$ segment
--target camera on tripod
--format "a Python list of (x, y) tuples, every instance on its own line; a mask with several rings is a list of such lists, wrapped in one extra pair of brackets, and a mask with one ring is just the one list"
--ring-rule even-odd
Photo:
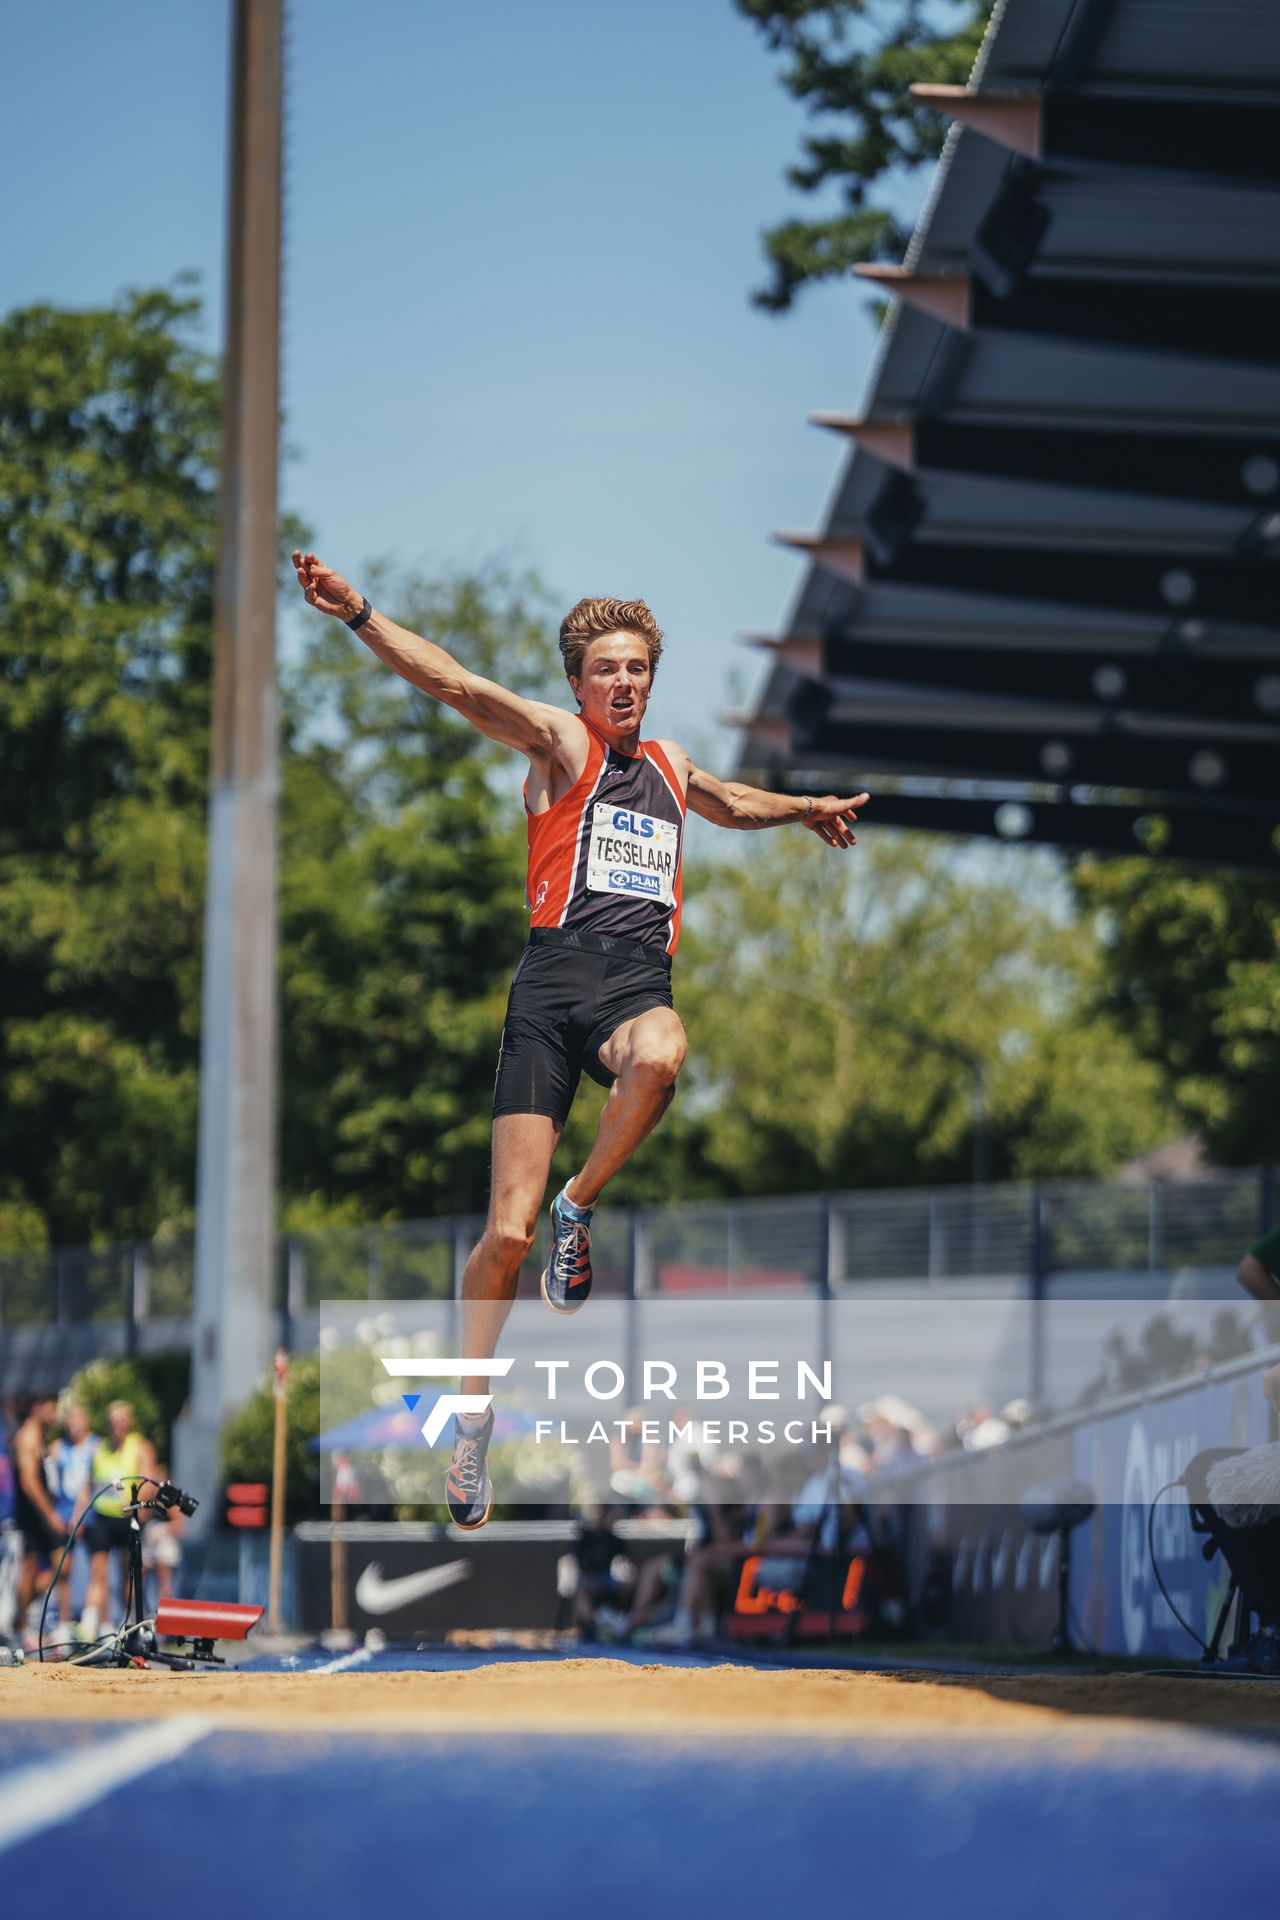
[(195, 1498), (185, 1493), (170, 1482), (166, 1481), (158, 1484), (151, 1504), (162, 1511), (168, 1511), (176, 1507), (181, 1514), (189, 1518), (197, 1511), (199, 1503)]
[[(199, 1501), (172, 1483), (143, 1475), (99, 1486), (72, 1528), (47, 1593), (40, 1623), (39, 1656), (44, 1659), (44, 1627), (49, 1601), (78, 1532), (100, 1498), (111, 1490), (125, 1494), (122, 1511), (130, 1524), (124, 1616), (120, 1627), (100, 1644), (77, 1656), (71, 1664), (95, 1667), (135, 1667), (154, 1664), (185, 1671), (225, 1662), (213, 1649), (216, 1640), (243, 1640), (264, 1614), (265, 1608), (224, 1602), (170, 1599), (161, 1601), (153, 1618), (145, 1616), (141, 1515), (150, 1512), (167, 1514), (175, 1510), (189, 1518), (198, 1510)], [(185, 1649), (160, 1648), (160, 1638), (189, 1642)], [(152, 1488), (150, 1497), (142, 1499), (143, 1487)]]

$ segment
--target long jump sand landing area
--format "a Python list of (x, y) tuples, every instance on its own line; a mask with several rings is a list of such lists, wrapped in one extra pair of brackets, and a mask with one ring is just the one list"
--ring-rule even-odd
[(1229, 1911), (1235, 1920), (1276, 1913), (1275, 1815), (1280, 1802), (1280, 1686), (1144, 1676), (878, 1673), (595, 1657), (455, 1663), (456, 1655), (366, 1656), (300, 1661), (293, 1671), (181, 1675), (29, 1668), (0, 1675), (0, 1880), (6, 1913), (35, 1913), (51, 1894), (104, 1920), (147, 1915), (129, 1880), (161, 1848), (167, 1907), (191, 1917), (304, 1913), (322, 1920), (389, 1898), (446, 1913), (505, 1898), (520, 1917), (595, 1911), (605, 1920), (669, 1909), (698, 1916), (852, 1912), (871, 1900), (905, 1917), (932, 1913), (1069, 1920)]

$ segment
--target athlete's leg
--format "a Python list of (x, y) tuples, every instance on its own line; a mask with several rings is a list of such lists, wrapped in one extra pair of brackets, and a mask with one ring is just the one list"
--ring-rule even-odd
[[(491, 1357), (515, 1296), (520, 1266), (531, 1247), (552, 1161), (564, 1123), (542, 1114), (501, 1114), (493, 1122), (491, 1201), (485, 1230), (467, 1262), (463, 1279), (462, 1348), (466, 1356)], [(488, 1377), (473, 1377), (462, 1381), (462, 1392), (483, 1394), (491, 1390)]]
[(566, 1193), (575, 1206), (592, 1207), (603, 1189), (657, 1123), (673, 1098), (676, 1081), (687, 1052), (687, 1038), (682, 1022), (670, 1007), (654, 1007), (620, 1024), (599, 1049), (599, 1060), (616, 1078), (603, 1111), (594, 1145), (582, 1170), (567, 1183)]

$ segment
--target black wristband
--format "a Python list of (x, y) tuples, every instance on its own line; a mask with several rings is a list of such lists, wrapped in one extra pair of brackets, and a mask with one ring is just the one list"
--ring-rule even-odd
[(357, 615), (345, 622), (351, 630), (358, 631), (370, 617), (373, 610), (368, 599), (362, 596), (362, 606)]

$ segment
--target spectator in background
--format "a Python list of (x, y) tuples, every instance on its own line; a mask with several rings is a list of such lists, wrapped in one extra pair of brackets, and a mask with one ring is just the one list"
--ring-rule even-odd
[(45, 1473), (49, 1439), (57, 1423), (57, 1395), (42, 1391), (19, 1397), (18, 1410), (21, 1422), (14, 1437), (13, 1455), (16, 1472), (15, 1521), (23, 1542), (23, 1557), (18, 1590), (18, 1617), (25, 1623), (27, 1648), (34, 1651), (39, 1610), (69, 1529), (57, 1512)]
[(1243, 1290), (1257, 1300), (1270, 1303), (1280, 1302), (1280, 1226), (1276, 1226), (1257, 1240), (1241, 1260), (1237, 1269), (1237, 1278)]
[(1207, 1366), (1223, 1364), (1247, 1354), (1252, 1349), (1248, 1329), (1241, 1324), (1234, 1310), (1220, 1307), (1213, 1313), (1208, 1338), (1197, 1356), (1198, 1363)]
[(573, 1601), (573, 1622), (583, 1640), (595, 1640), (598, 1630), (603, 1638), (619, 1639), (626, 1630), (628, 1613), (634, 1588), (634, 1571), (612, 1523), (612, 1510), (604, 1506), (585, 1507), (581, 1516), (573, 1555), (579, 1572)]
[(1145, 1368), (1145, 1381), (1158, 1383), (1176, 1378), (1194, 1369), (1196, 1354), (1196, 1343), (1193, 1336), (1178, 1329), (1168, 1314), (1158, 1313), (1142, 1327), (1140, 1345)]
[(21, 1567), (22, 1546), (15, 1522), (15, 1483), (10, 1445), (11, 1423), (11, 1396), (6, 1396), (0, 1408), (0, 1645), (11, 1641), (17, 1632), (17, 1596)]
[[(143, 1570), (153, 1577), (156, 1606), (172, 1597), (175, 1571), (181, 1562), (182, 1554), (181, 1538), (188, 1522), (178, 1506), (150, 1516), (143, 1537)], [(163, 1481), (170, 1478), (170, 1467), (163, 1462), (157, 1465), (157, 1477)], [(156, 1609), (148, 1606), (149, 1613)]]
[[(68, 1534), (87, 1506), (92, 1488), (92, 1470), (98, 1439), (91, 1431), (87, 1414), (79, 1403), (74, 1402), (68, 1407), (63, 1423), (63, 1433), (53, 1442), (48, 1459), (48, 1473), (58, 1514), (66, 1525)], [(67, 1558), (59, 1584), (57, 1599), (59, 1623), (65, 1628), (72, 1619), (72, 1581), (75, 1555), (81, 1550), (78, 1544)], [(85, 1636), (91, 1639), (98, 1629), (85, 1621)]]
[[(91, 1556), (89, 1585), (84, 1616), (85, 1629), (96, 1635), (98, 1623), (107, 1609), (110, 1597), (110, 1556), (114, 1552), (119, 1555), (122, 1594), (127, 1591), (127, 1571), (131, 1526), (123, 1508), (132, 1502), (132, 1493), (117, 1489), (99, 1497), (85, 1531)], [(114, 1401), (108, 1408), (109, 1437), (99, 1441), (93, 1457), (92, 1480), (95, 1490), (107, 1483), (159, 1480), (154, 1444), (135, 1429), (133, 1409), (126, 1401)], [(143, 1488), (144, 1499), (153, 1488)]]
[[(1273, 1308), (1280, 1299), (1280, 1225), (1271, 1229), (1255, 1242), (1239, 1263), (1236, 1278), (1244, 1291), (1263, 1304), (1264, 1310), (1258, 1317), (1263, 1323), (1253, 1338), (1269, 1345), (1280, 1339), (1280, 1316), (1264, 1309)], [(1263, 1375), (1264, 1392), (1275, 1410), (1273, 1421), (1280, 1412), (1280, 1365), (1269, 1368)]]
[(1114, 1326), (1103, 1343), (1101, 1368), (1099, 1374), (1082, 1389), (1079, 1398), (1084, 1402), (1133, 1392), (1146, 1383), (1148, 1376), (1143, 1360), (1130, 1348), (1124, 1330)]
[(834, 1441), (835, 1458), (815, 1459), (813, 1472), (801, 1491), (791, 1513), (792, 1524), (808, 1543), (816, 1528), (822, 1528), (816, 1545), (821, 1552), (832, 1553), (840, 1549), (863, 1550), (870, 1543), (860, 1516), (866, 1489), (866, 1455), (850, 1435), (842, 1434)]
[(760, 1550), (774, 1523), (773, 1510), (752, 1505), (726, 1505), (700, 1502), (696, 1510), (697, 1536), (686, 1549), (679, 1576), (675, 1608), (670, 1618), (655, 1624), (642, 1624), (643, 1619), (652, 1617), (652, 1605), (643, 1614), (639, 1605), (630, 1623), (636, 1644), (684, 1649), (716, 1638), (719, 1614), (746, 1557)]
[[(717, 1636), (720, 1616), (733, 1600), (745, 1562), (753, 1556), (784, 1556), (804, 1562), (816, 1528), (822, 1523), (824, 1539), (837, 1524), (835, 1507), (823, 1520), (823, 1502), (834, 1489), (837, 1475), (831, 1463), (849, 1416), (841, 1409), (827, 1408), (822, 1415), (831, 1426), (832, 1440), (811, 1451), (809, 1476), (799, 1498), (810, 1502), (804, 1519), (799, 1503), (793, 1508), (762, 1504), (761, 1496), (766, 1490), (761, 1462), (752, 1454), (732, 1464), (736, 1471), (727, 1477), (708, 1471), (708, 1482), (724, 1477), (737, 1478), (742, 1504), (721, 1504), (712, 1500), (698, 1505), (699, 1536), (686, 1550), (674, 1613), (668, 1621), (640, 1628), (638, 1604), (632, 1622), (636, 1644), (680, 1648), (706, 1643)], [(849, 1470), (841, 1466), (835, 1500), (844, 1500), (850, 1487)], [(861, 1472), (854, 1475), (859, 1496), (863, 1485)]]

